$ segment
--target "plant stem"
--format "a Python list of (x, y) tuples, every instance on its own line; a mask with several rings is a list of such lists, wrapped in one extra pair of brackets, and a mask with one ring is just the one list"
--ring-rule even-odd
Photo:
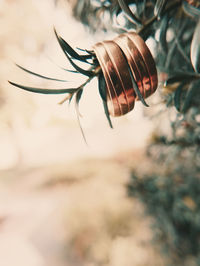
[[(83, 89), (94, 77), (99, 76), (97, 75), (101, 72), (101, 68), (102, 67), (98, 66), (94, 69), (94, 73), (93, 71), (94, 74), (88, 78), (85, 82), (78, 87), (77, 86), (77, 91)], [(73, 93), (71, 93), (69, 94), (58, 103), (61, 104), (62, 104), (73, 97)]]
[[(154, 16), (146, 22), (137, 32), (139, 34), (141, 34), (156, 21), (157, 21), (158, 17), (156, 16)], [(163, 11), (163, 15), (169, 12), (175, 8), (179, 7), (181, 5), (181, 1), (179, 0), (177, 1), (169, 6), (170, 7), (166, 8), (167, 9)]]

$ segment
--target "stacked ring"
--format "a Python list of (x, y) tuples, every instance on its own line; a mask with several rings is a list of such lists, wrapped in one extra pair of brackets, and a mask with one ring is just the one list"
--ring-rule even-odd
[(142, 97), (145, 98), (149, 96), (156, 90), (158, 82), (157, 76), (157, 72), (154, 60), (148, 47), (139, 35), (133, 32), (128, 32), (130, 33), (121, 34), (112, 41), (104, 41), (94, 45), (94, 51), (101, 67), (107, 87), (107, 95), (108, 109), (111, 116), (121, 116), (131, 111), (134, 107), (135, 100), (140, 100), (137, 94), (135, 91), (133, 82), (136, 83)]
[(151, 84), (150, 90), (151, 91), (147, 90), (147, 95), (145, 98), (149, 96), (154, 93), (157, 88), (158, 82), (157, 72), (155, 64), (155, 62), (149, 49), (142, 38), (137, 34), (133, 32), (131, 32), (127, 34), (129, 37), (133, 42), (135, 44), (141, 55), (145, 64), (146, 68), (148, 72), (148, 76), (150, 80)]

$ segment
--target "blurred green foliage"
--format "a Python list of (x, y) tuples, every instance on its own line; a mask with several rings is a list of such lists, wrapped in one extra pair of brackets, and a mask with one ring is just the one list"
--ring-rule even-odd
[[(137, 197), (143, 202), (146, 207), (147, 214), (154, 217), (153, 228), (156, 239), (160, 241), (162, 249), (172, 260), (172, 265), (194, 265), (199, 265), (200, 261), (200, 182), (199, 175), (190, 172), (186, 172), (184, 168), (180, 168), (177, 172), (173, 172), (169, 175), (165, 176), (147, 176), (140, 178), (133, 173), (131, 181), (128, 187), (129, 195), (132, 196)], [(190, 264), (192, 260), (193, 264)]]

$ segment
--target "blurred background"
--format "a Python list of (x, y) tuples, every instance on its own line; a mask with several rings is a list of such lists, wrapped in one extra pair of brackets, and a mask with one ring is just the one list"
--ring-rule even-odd
[[(1, 21), (0, 84), (0, 265), (4, 266), (87, 265), (124, 265), (147, 265), (152, 260), (153, 265), (160, 265), (154, 258), (156, 252), (149, 243), (151, 235), (147, 220), (142, 218), (142, 208), (138, 202), (134, 204), (127, 198), (125, 185), (129, 177), (130, 161), (141, 156), (143, 147), (151, 131), (151, 122), (143, 117), (141, 104), (137, 103), (134, 111), (125, 117), (113, 119), (114, 130), (110, 129), (106, 120), (98, 92), (97, 81), (93, 81), (86, 87), (84, 97), (79, 107), (83, 117), (81, 121), (88, 143), (87, 147), (82, 137), (73, 106), (69, 107), (67, 103), (61, 105), (57, 104), (64, 96), (58, 96), (38, 95), (23, 91), (8, 84), (7, 79), (23, 85), (50, 88), (58, 88), (80, 84), (83, 80), (81, 76), (68, 73), (58, 67), (68, 67), (68, 62), (57, 42), (53, 30), (54, 25), (60, 35), (64, 38), (74, 47), (89, 48), (98, 41), (105, 38), (104, 33), (92, 34), (72, 17), (70, 5), (65, 1), (57, 3), (50, 0), (13, 0), (4, 0), (0, 2)], [(41, 74), (57, 78), (66, 79), (71, 83), (63, 84), (53, 81), (47, 81), (30, 75), (16, 67), (15, 63)]]
[[(98, 41), (112, 38), (116, 33), (111, 32), (92, 32), (72, 16), (73, 1), (33, 0), (0, 0), (0, 41), (1, 45), (0, 56), (0, 265), (8, 266), (126, 266), (167, 265), (169, 259), (160, 252), (160, 242), (156, 241), (152, 230), (153, 218), (145, 215), (145, 207), (141, 200), (131, 195), (134, 190), (140, 191), (141, 183), (130, 184), (131, 177), (149, 175), (155, 171), (163, 173), (162, 162), (160, 165), (150, 159), (151, 155), (158, 156), (159, 147), (146, 154), (146, 147), (156, 138), (155, 134), (170, 133), (170, 122), (166, 117), (174, 118), (174, 113), (162, 114), (159, 118), (152, 120), (148, 117), (163, 110), (158, 103), (160, 99), (157, 92), (147, 100), (152, 107), (150, 113), (144, 110), (141, 103), (137, 102), (133, 111), (126, 116), (113, 119), (114, 129), (109, 129), (98, 92), (97, 80), (93, 80), (85, 89), (83, 99), (80, 104), (81, 122), (88, 144), (86, 145), (81, 134), (73, 105), (69, 107), (67, 103), (61, 105), (57, 104), (63, 99), (63, 95), (39, 95), (23, 91), (9, 84), (8, 80), (28, 86), (47, 88), (65, 88), (79, 85), (84, 81), (83, 77), (65, 71), (60, 68), (69, 68), (69, 64), (57, 42), (53, 30), (54, 26), (58, 32), (71, 46), (89, 49)], [(65, 84), (41, 79), (30, 75), (18, 68), (15, 63), (40, 74), (60, 79), (66, 79), (70, 82)], [(189, 196), (185, 198), (185, 206), (192, 210), (196, 207), (194, 202)], [(160, 198), (151, 199), (151, 192), (148, 199), (155, 207)], [(190, 255), (188, 266), (196, 265)], [(172, 229), (167, 224), (170, 235)], [(168, 197), (166, 193), (159, 197)], [(156, 191), (155, 186), (150, 192)], [(164, 183), (158, 182), (161, 187)], [(154, 47), (150, 42), (152, 51)]]

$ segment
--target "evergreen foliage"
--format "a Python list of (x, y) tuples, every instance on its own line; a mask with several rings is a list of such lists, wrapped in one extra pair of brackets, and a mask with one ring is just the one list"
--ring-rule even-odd
[(168, 172), (164, 175), (158, 175), (144, 176), (140, 178), (133, 172), (131, 181), (128, 187), (129, 195), (139, 198), (145, 205), (147, 214), (154, 218), (153, 229), (155, 235), (155, 239), (161, 243), (161, 250), (169, 257), (171, 261), (170, 265), (199, 265), (200, 261), (200, 182), (199, 175), (195, 169), (187, 169), (179, 165), (175, 171)]

